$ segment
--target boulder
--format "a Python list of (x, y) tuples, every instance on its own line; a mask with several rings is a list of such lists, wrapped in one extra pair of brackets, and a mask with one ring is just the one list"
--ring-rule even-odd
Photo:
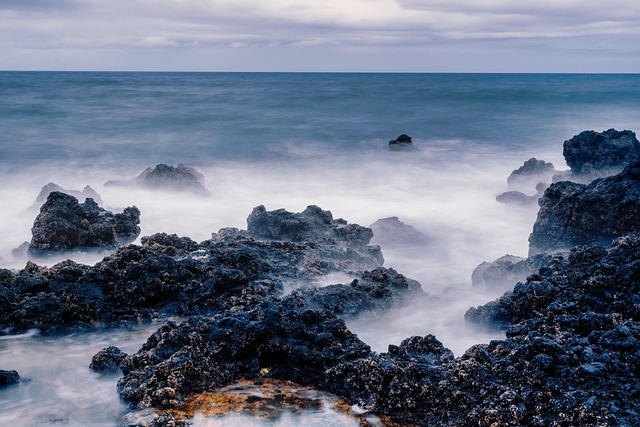
[(596, 132), (592, 130), (584, 131), (563, 143), (563, 155), (574, 176), (587, 182), (591, 179), (615, 174), (619, 172), (630, 163), (640, 158), (640, 143), (636, 137), (635, 133), (629, 130), (618, 131), (613, 128), (602, 132)]
[(552, 163), (543, 160), (539, 160), (534, 157), (524, 162), (522, 166), (512, 172), (507, 179), (507, 183), (510, 190), (514, 190), (527, 191), (531, 188), (535, 188), (536, 185), (541, 182), (551, 182), (552, 178), (557, 172)]
[(105, 183), (104, 186), (129, 186), (153, 190), (160, 190), (176, 192), (186, 192), (202, 196), (209, 196), (210, 192), (204, 186), (204, 176), (194, 168), (180, 163), (176, 167), (164, 164), (159, 164), (152, 168), (147, 168), (138, 176), (128, 180), (112, 180)]
[(499, 258), (492, 262), (482, 262), (472, 273), (472, 286), (475, 287), (496, 290), (508, 290), (513, 289), (517, 282), (525, 280), (528, 276), (537, 272), (539, 268), (545, 266), (550, 258), (548, 254), (539, 254), (528, 258), (524, 258), (507, 254)]
[(539, 202), (540, 208), (532, 232), (529, 237), (529, 255), (545, 252), (565, 250), (574, 246), (597, 242), (607, 243), (617, 237), (640, 229), (640, 162), (633, 162), (617, 175), (596, 180), (587, 185), (565, 181), (552, 184), (545, 192)]
[(75, 197), (59, 192), (51, 192), (42, 206), (32, 228), (32, 238), (28, 252), (32, 255), (44, 255), (57, 252), (81, 249), (99, 248), (103, 249), (114, 248), (122, 244), (135, 240), (139, 233), (140, 212), (135, 206), (126, 208), (122, 213), (115, 214), (99, 207), (93, 199), (89, 198), (81, 205)]
[(399, 218), (394, 216), (378, 220), (369, 226), (373, 232), (373, 237), (372, 242), (388, 248), (399, 247), (419, 247), (427, 245), (427, 238), (416, 228), (399, 220)]
[(127, 357), (127, 354), (123, 352), (118, 348), (114, 346), (110, 346), (103, 349), (93, 356), (89, 368), (97, 372), (108, 372), (106, 373), (118, 372)]
[(389, 151), (396, 151), (413, 150), (414, 148), (411, 137), (405, 134), (402, 134), (395, 139), (390, 141), (389, 142)]
[(20, 377), (17, 371), (13, 370), (0, 370), (0, 388), (12, 385), (18, 384), (20, 380)]
[(91, 197), (98, 205), (102, 205), (102, 200), (99, 194), (92, 188), (88, 185), (84, 187), (82, 191), (65, 189), (54, 183), (50, 182), (43, 187), (30, 209), (39, 209), (42, 204), (46, 202), (48, 196), (53, 192), (59, 192), (71, 195), (80, 200), (84, 200)]

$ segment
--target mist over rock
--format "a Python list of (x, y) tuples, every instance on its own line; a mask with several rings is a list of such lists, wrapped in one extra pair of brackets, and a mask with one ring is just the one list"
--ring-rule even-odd
[(389, 217), (378, 220), (369, 226), (373, 232), (373, 236), (372, 243), (386, 247), (418, 247), (427, 245), (427, 238), (416, 228), (399, 220), (399, 217)]
[(547, 254), (539, 254), (528, 258), (524, 258), (507, 254), (499, 258), (492, 262), (482, 262), (472, 273), (472, 286), (475, 287), (488, 289), (509, 290), (518, 282), (525, 280), (530, 275), (536, 273), (539, 269), (547, 264), (551, 256)]
[(524, 162), (522, 166), (512, 172), (507, 179), (508, 191), (500, 194), (496, 197), (496, 201), (503, 204), (521, 206), (534, 206), (555, 175), (559, 173), (552, 164), (543, 160), (539, 160), (534, 157)]
[(209, 196), (210, 192), (204, 186), (204, 176), (194, 168), (180, 163), (176, 167), (164, 164), (159, 164), (153, 168), (149, 167), (144, 170), (141, 174), (131, 179), (125, 180), (112, 180), (105, 183), (104, 186), (129, 186), (155, 190), (163, 190), (177, 192), (182, 192), (184, 191), (202, 196)]
[(640, 143), (636, 137), (635, 133), (629, 130), (618, 131), (613, 128), (602, 132), (596, 132), (592, 130), (584, 131), (563, 143), (563, 154), (568, 165), (576, 178), (587, 182), (592, 179), (619, 173), (628, 164), (640, 158)]
[(57, 192), (68, 194), (75, 197), (79, 200), (84, 200), (91, 197), (99, 206), (103, 204), (101, 197), (95, 190), (88, 185), (85, 186), (82, 191), (65, 189), (58, 185), (52, 182), (50, 182), (42, 188), (35, 201), (29, 209), (39, 209), (46, 200), (50, 193)]
[(59, 192), (52, 192), (48, 196), (33, 224), (32, 231), (32, 238), (28, 251), (32, 255), (44, 255), (54, 252), (93, 248), (113, 248), (134, 240), (139, 234), (140, 212), (135, 206), (126, 208), (122, 213), (115, 214), (99, 207), (93, 199), (89, 198), (81, 205), (74, 196)]
[(539, 203), (540, 207), (536, 221), (529, 239), (529, 254), (533, 255), (538, 253), (565, 250), (574, 246), (597, 242), (609, 242), (617, 237), (640, 229), (640, 162), (633, 162), (617, 175), (596, 180), (587, 185), (565, 181), (552, 184), (545, 192)]
[(389, 151), (409, 151), (415, 149), (412, 142), (412, 137), (405, 134), (402, 134), (395, 139), (390, 141), (389, 142)]

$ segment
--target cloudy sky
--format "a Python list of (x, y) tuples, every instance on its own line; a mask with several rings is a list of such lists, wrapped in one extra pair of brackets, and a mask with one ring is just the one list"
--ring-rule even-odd
[(640, 72), (640, 0), (256, 0), (0, 0), (0, 70), (154, 70), (203, 71), (388, 71), (433, 72)]

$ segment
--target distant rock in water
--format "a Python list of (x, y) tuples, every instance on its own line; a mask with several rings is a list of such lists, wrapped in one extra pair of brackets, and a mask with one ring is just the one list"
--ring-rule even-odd
[(17, 371), (13, 370), (0, 370), (0, 388), (12, 385), (18, 384), (20, 380), (20, 377)]
[(537, 195), (529, 196), (519, 191), (507, 191), (496, 196), (496, 201), (507, 205), (530, 206), (534, 205), (540, 197)]
[(556, 174), (559, 173), (552, 164), (543, 160), (539, 160), (534, 157), (524, 162), (522, 166), (512, 172), (507, 179), (508, 191), (498, 195), (495, 200), (506, 205), (529, 206), (534, 206)]
[(402, 134), (394, 140), (389, 141), (389, 149), (390, 151), (413, 150), (414, 148), (411, 137), (405, 134)]
[(552, 184), (545, 192), (539, 203), (540, 209), (529, 240), (529, 255), (545, 252), (565, 250), (575, 246), (598, 242), (607, 243), (618, 237), (631, 232), (640, 230), (640, 162), (634, 162), (617, 175), (596, 180), (587, 185), (565, 181)]
[(640, 143), (636, 137), (635, 133), (629, 130), (617, 131), (613, 128), (600, 133), (592, 130), (584, 131), (563, 143), (563, 154), (567, 164), (571, 169), (572, 174), (581, 181), (588, 182), (592, 179), (612, 175), (618, 173), (630, 163), (640, 158)]
[(49, 194), (53, 192), (59, 192), (71, 195), (80, 200), (84, 200), (87, 198), (92, 198), (98, 205), (102, 205), (102, 200), (99, 194), (92, 188), (88, 185), (81, 191), (65, 189), (58, 185), (52, 182), (50, 182), (43, 187), (30, 209), (38, 209), (46, 201)]
[(194, 168), (179, 163), (176, 167), (163, 164), (159, 164), (153, 168), (149, 167), (136, 177), (128, 180), (114, 180), (106, 182), (104, 186), (131, 186), (155, 190), (162, 190), (182, 192), (184, 191), (203, 196), (209, 196), (210, 192), (204, 186), (204, 176)]
[(45, 255), (50, 253), (77, 249), (98, 248), (113, 248), (119, 245), (133, 241), (139, 234), (140, 212), (135, 206), (126, 208), (123, 213), (115, 214), (99, 207), (93, 199), (89, 198), (81, 205), (74, 196), (59, 192), (51, 192), (45, 203), (41, 208), (32, 228), (32, 238), (28, 252), (32, 255)]
[(412, 247), (425, 246), (427, 243), (427, 239), (418, 229), (399, 220), (399, 218), (394, 216), (377, 220), (370, 227), (373, 231), (373, 236), (372, 243), (387, 247), (393, 247), (397, 248), (404, 247)]

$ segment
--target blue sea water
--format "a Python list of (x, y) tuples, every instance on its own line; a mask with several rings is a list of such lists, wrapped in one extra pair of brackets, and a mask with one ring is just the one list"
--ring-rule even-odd
[[(562, 142), (583, 130), (640, 129), (640, 75), (493, 74), (180, 73), (19, 72), (0, 72), (0, 267), (21, 268), (27, 260), (10, 252), (30, 237), (30, 228), (38, 211), (29, 209), (42, 186), (51, 181), (71, 190), (90, 185), (101, 195), (106, 207), (115, 210), (135, 204), (142, 211), (142, 235), (168, 231), (202, 241), (223, 226), (246, 227), (245, 219), (255, 205), (299, 211), (314, 203), (351, 222), (368, 225), (380, 218), (395, 216), (419, 229), (428, 239), (427, 247), (404, 249), (383, 247), (385, 265), (421, 282), (428, 296), (404, 309), (348, 323), (350, 328), (379, 352), (409, 336), (434, 334), (459, 357), (469, 346), (501, 337), (499, 333), (469, 329), (462, 319), (467, 307), (486, 303), (499, 295), (471, 290), (470, 277), (475, 265), (507, 254), (526, 256), (528, 237), (537, 209), (508, 209), (494, 200), (496, 195), (506, 190), (506, 176), (532, 156), (553, 162), (557, 170), (567, 169), (562, 156)], [(16, 369), (30, 381), (0, 393), (0, 425), (36, 426), (53, 424), (115, 426), (126, 408), (118, 401), (114, 378), (103, 378), (87, 370), (91, 355), (106, 345), (118, 345), (130, 352), (137, 350), (149, 330), (99, 332), (54, 338), (30, 334), (0, 340), (0, 369)], [(104, 187), (106, 180), (133, 177), (150, 165), (180, 162), (192, 165), (204, 174), (211, 198)], [(275, 425), (358, 425), (356, 421), (325, 413), (283, 421)], [(387, 142), (403, 133), (412, 136), (416, 151), (390, 153)], [(248, 425), (244, 419), (196, 420), (196, 425)], [(348, 282), (347, 277), (328, 277), (324, 283)], [(100, 257), (73, 258), (80, 262), (95, 263)]]
[(78, 72), (0, 72), (0, 167), (8, 169), (52, 162), (133, 162), (152, 163), (181, 161), (199, 164), (212, 159), (272, 159), (302, 152), (308, 147), (346, 155), (356, 155), (364, 150), (382, 150), (387, 141), (404, 132), (419, 141), (460, 140), (472, 147), (496, 145), (505, 150), (542, 151), (585, 129), (632, 128), (640, 122), (640, 75), (492, 74), (343, 74), (309, 73), (123, 73)]

